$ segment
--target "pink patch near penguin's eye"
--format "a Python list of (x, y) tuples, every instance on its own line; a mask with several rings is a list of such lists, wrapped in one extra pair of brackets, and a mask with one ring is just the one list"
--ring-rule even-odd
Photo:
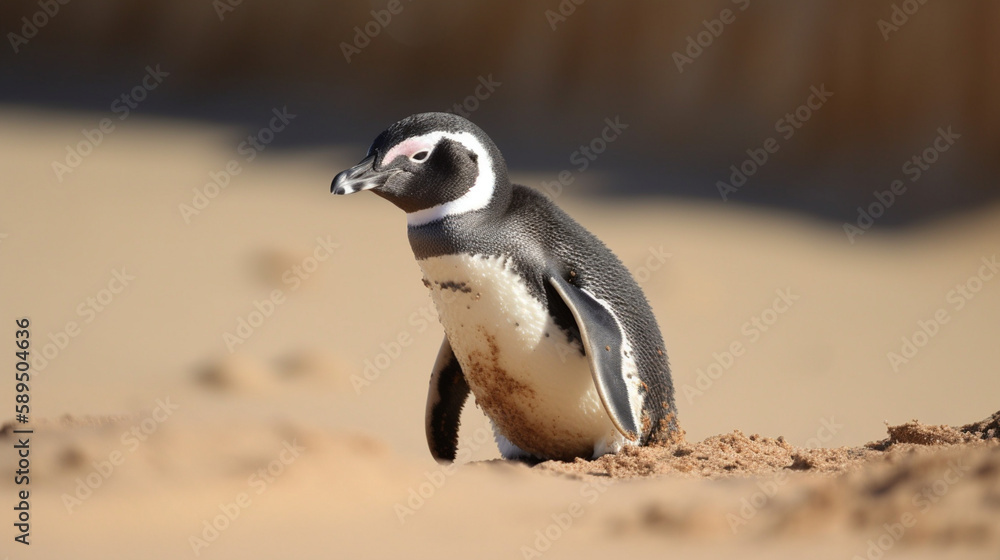
[[(425, 160), (436, 143), (426, 138), (418, 137), (405, 140), (396, 145), (386, 153), (382, 161), (384, 166), (390, 164), (401, 155), (419, 161)], [(422, 158), (416, 156), (421, 154), (422, 151), (424, 154)]]

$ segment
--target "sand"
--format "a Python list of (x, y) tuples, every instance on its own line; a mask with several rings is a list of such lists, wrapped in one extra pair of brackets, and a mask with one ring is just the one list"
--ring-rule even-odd
[[(442, 333), (405, 240), (403, 216), (376, 197), (330, 198), (328, 183), (364, 146), (332, 146), (317, 151), (264, 152), (187, 223), (179, 211), (235, 153), (241, 132), (199, 124), (129, 119), (60, 184), (49, 165), (100, 114), (2, 113), (0, 169), (9, 185), (0, 213), (1, 317), (30, 317), (37, 350), (53, 356), (32, 373), (31, 546), (14, 543), (14, 436), (6, 426), (0, 438), (0, 510), (6, 511), (0, 556), (15, 558), (585, 558), (589, 557), (770, 558), (992, 558), (1000, 552), (1000, 452), (997, 440), (1000, 280), (987, 281), (957, 310), (948, 293), (974, 276), (985, 258), (1000, 252), (1000, 207), (905, 231), (874, 231), (852, 246), (839, 226), (774, 212), (677, 200), (604, 201), (564, 194), (557, 202), (607, 241), (641, 281), (663, 329), (678, 391), (678, 418), (687, 436), (669, 446), (631, 450), (596, 460), (530, 465), (500, 461), (486, 420), (473, 404), (463, 414), (458, 465), (438, 466), (427, 452), (422, 423), (427, 380)], [(949, 320), (898, 370), (886, 359), (942, 308)], [(102, 293), (117, 271), (135, 278), (89, 319), (77, 307)], [(256, 310), (268, 311), (248, 335), (229, 339)], [(773, 312), (781, 291), (796, 297), (789, 310)], [(530, 185), (552, 177), (517, 172), (514, 178)], [(7, 408), (13, 384), (2, 385), (0, 403)], [(775, 312), (766, 330), (751, 325)], [(64, 339), (69, 320), (80, 328)]]
[[(915, 421), (887, 429), (891, 437), (859, 447), (813, 449), (792, 446), (783, 439), (734, 432), (691, 443), (636, 449), (593, 461), (545, 462), (534, 467), (498, 460), (424, 469), (398, 456), (375, 438), (289, 425), (165, 422), (132, 447), (125, 434), (143, 434), (143, 417), (70, 418), (35, 424), (32, 487), (41, 489), (33, 505), (42, 512), (31, 550), (60, 555), (82, 550), (95, 557), (142, 555), (148, 557), (233, 557), (265, 550), (321, 557), (329, 550), (349, 548), (352, 558), (404, 554), (415, 545), (461, 557), (483, 540), (498, 541), (485, 557), (531, 557), (550, 546), (561, 555), (579, 555), (596, 541), (645, 553), (663, 544), (689, 546), (695, 557), (708, 557), (733, 544), (745, 543), (749, 556), (789, 544), (796, 553), (822, 554), (837, 550), (865, 555), (870, 545), (890, 551), (899, 541), (904, 552), (958, 550), (970, 555), (1000, 549), (1000, 442), (995, 434), (999, 412), (973, 429), (926, 425)], [(13, 443), (12, 424), (5, 424), (0, 434), (4, 447)], [(285, 547), (274, 547), (270, 533), (280, 534)], [(217, 419), (233, 413), (217, 409), (207, 414)], [(47, 519), (65, 518), (57, 527), (44, 527)], [(449, 537), (450, 526), (464, 534)]]

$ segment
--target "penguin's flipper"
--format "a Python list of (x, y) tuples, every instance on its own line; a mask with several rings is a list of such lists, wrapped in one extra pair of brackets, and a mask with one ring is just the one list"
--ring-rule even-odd
[(622, 364), (622, 347), (625, 337), (612, 313), (591, 294), (554, 274), (547, 279), (570, 310), (578, 327), (597, 391), (604, 406), (615, 427), (629, 440), (636, 441), (639, 437), (639, 430), (633, 414)]
[(439, 461), (454, 461), (456, 452), (461, 411), (470, 392), (469, 385), (446, 337), (442, 343), (431, 376), (426, 407), (425, 427), (427, 440), (432, 456)]

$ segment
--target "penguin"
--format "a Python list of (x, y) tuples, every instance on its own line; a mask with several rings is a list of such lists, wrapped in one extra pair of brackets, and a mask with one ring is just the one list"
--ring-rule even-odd
[(470, 394), (492, 423), (499, 451), (505, 459), (526, 461), (593, 459), (625, 448), (673, 441), (679, 431), (670, 369), (660, 329), (643, 292), (620, 260), (597, 238), (537, 190), (510, 182), (505, 161), (491, 138), (468, 119), (449, 113), (420, 113), (394, 123), (376, 137), (363, 160), (334, 177), (330, 192), (340, 196), (370, 190), (406, 212), (408, 239), (446, 334), (432, 369), (425, 414), (426, 437), (432, 457), (441, 462), (455, 461), (461, 411)]

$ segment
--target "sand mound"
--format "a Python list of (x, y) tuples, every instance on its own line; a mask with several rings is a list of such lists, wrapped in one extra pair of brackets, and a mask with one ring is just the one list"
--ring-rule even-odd
[(1000, 411), (986, 420), (961, 427), (923, 424), (915, 420), (898, 426), (888, 426), (889, 438), (860, 447), (822, 448), (793, 447), (781, 437), (774, 439), (755, 434), (748, 436), (739, 431), (711, 437), (693, 444), (682, 441), (671, 445), (629, 448), (616, 455), (607, 455), (593, 461), (578, 459), (573, 462), (546, 461), (538, 465), (537, 469), (572, 475), (593, 475), (621, 479), (668, 475), (707, 478), (742, 476), (767, 476), (783, 470), (806, 471), (822, 474), (840, 474), (866, 463), (883, 459), (885, 452), (907, 446), (932, 446), (983, 443), (998, 445), (996, 424), (1000, 416)]
[(843, 448), (837, 449), (811, 449), (792, 446), (781, 437), (774, 439), (754, 434), (748, 436), (737, 430), (730, 433), (711, 437), (694, 444), (683, 442), (668, 446), (629, 448), (618, 454), (605, 456), (593, 461), (578, 460), (572, 463), (563, 463), (551, 461), (540, 464), (537, 468), (565, 473), (609, 476), (613, 478), (631, 478), (673, 474), (705, 478), (758, 475), (770, 473), (780, 469), (807, 470), (825, 473), (841, 472), (848, 467), (870, 459), (875, 453), (871, 450)]
[(962, 432), (976, 435), (982, 439), (1000, 439), (1000, 410), (988, 418), (980, 422), (969, 424), (964, 426), (960, 429)]
[(1000, 434), (997, 428), (997, 424), (1000, 420), (1000, 411), (985, 420), (960, 427), (955, 427), (944, 425), (929, 425), (923, 424), (916, 420), (896, 426), (887, 426), (889, 438), (876, 442), (869, 443), (868, 447), (880, 450), (885, 450), (897, 444), (934, 445), (951, 445), (993, 439), (997, 439)]
[[(773, 439), (736, 432), (709, 438), (699, 443), (636, 449), (594, 461), (548, 462), (538, 465), (538, 469), (580, 477), (586, 475), (616, 479), (677, 475), (687, 478), (720, 479), (715, 484), (725, 484), (722, 495), (708, 500), (706, 490), (696, 502), (657, 492), (636, 507), (611, 517), (607, 524), (615, 534), (644, 533), (673, 537), (712, 538), (741, 534), (756, 539), (790, 536), (858, 534), (857, 555), (880, 556), (904, 537), (907, 544), (928, 543), (942, 546), (960, 544), (980, 546), (1000, 543), (1000, 447), (994, 414), (990, 419), (960, 427), (921, 424), (916, 421), (888, 428), (890, 438), (858, 448), (810, 449), (793, 447), (781, 438)], [(838, 476), (809, 476), (813, 473)]]

